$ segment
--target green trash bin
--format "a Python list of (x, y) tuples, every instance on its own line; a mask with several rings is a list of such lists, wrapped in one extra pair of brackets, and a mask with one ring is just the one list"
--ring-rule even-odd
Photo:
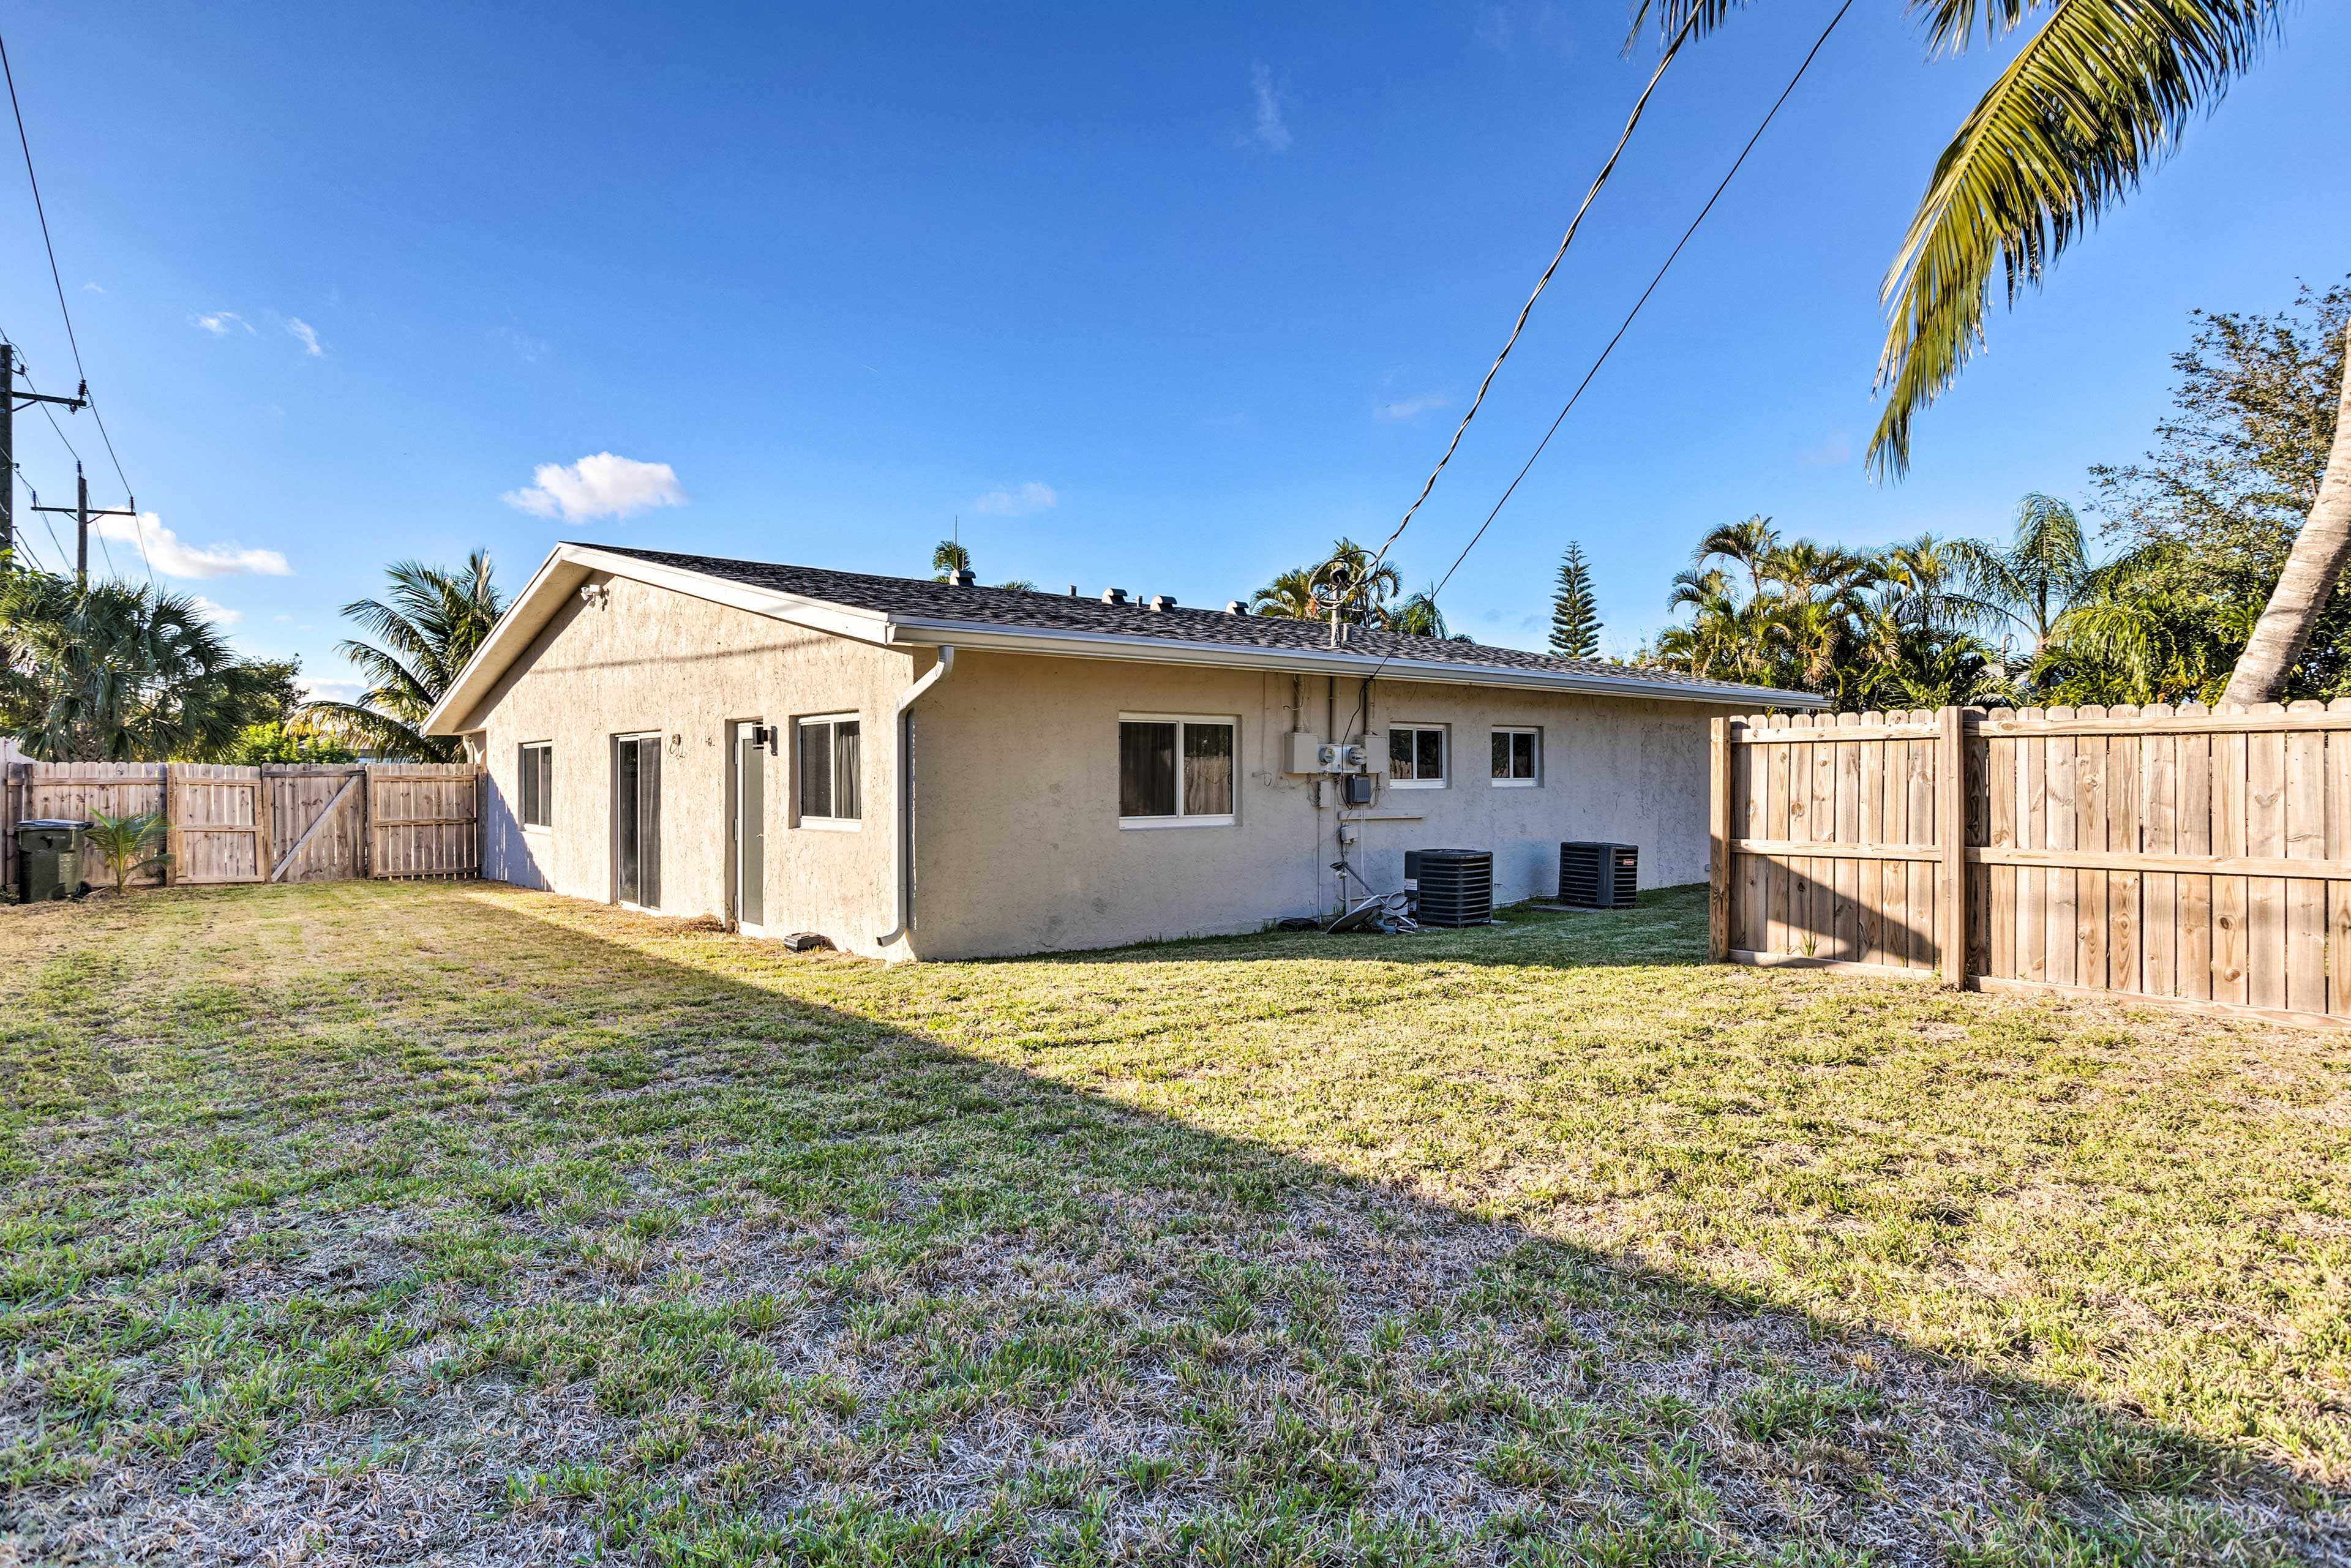
[(85, 823), (74, 820), (28, 820), (17, 824), (19, 897), (26, 903), (62, 900), (87, 893), (89, 887), (80, 875), (81, 839)]

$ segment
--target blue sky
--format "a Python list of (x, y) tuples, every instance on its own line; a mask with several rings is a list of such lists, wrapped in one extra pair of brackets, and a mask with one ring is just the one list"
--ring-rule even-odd
[[(490, 549), (511, 586), (561, 537), (917, 574), (956, 515), (983, 575), (1222, 602), (1348, 535), (1379, 538), (1418, 489), (1621, 121), (1651, 58), (1625, 59), (1617, 5), (1286, 7), (466, 7), (99, 5), (12, 11), (6, 36), (87, 366), (141, 507), (176, 538), (174, 583), (224, 608), (242, 645), (337, 679), (338, 605), (375, 589), (385, 560)], [(1719, 210), (1444, 600), (1458, 629), (1536, 646), (1559, 549), (1580, 539), (1595, 563), (1610, 652), (1625, 652), (1662, 621), (1665, 586), (1702, 528), (1761, 510), (1792, 531), (1858, 545), (1920, 532), (1994, 534), (2029, 488), (2086, 499), (2085, 467), (2145, 448), (2194, 307), (2265, 310), (2351, 269), (2351, 140), (2335, 133), (2351, 14), (2306, 5), (2286, 42), (2134, 201), (2062, 262), (2049, 288), (1992, 321), (1991, 350), (1924, 421), (1907, 482), (1876, 486), (1861, 470), (1881, 326), (1876, 287), (1936, 152), (1995, 68), (1988, 55), (1930, 65), (1895, 0), (1861, 0)], [(1395, 552), (1416, 588), (1449, 564), (1829, 15), (1827, 0), (1759, 5), (1679, 62), (1436, 494)], [(47, 391), (73, 378), (22, 174), (0, 171), (0, 319)], [(21, 415), (17, 456), (45, 501), (70, 498), (71, 460), (37, 415)], [(121, 498), (85, 415), (66, 423), (107, 505)], [(565, 517), (563, 508), (634, 500), (631, 516)]]

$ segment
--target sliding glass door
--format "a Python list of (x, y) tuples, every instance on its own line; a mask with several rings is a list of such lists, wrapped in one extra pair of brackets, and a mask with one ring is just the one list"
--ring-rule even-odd
[(660, 781), (661, 736), (622, 737), (617, 742), (617, 775), (615, 795), (616, 883), (619, 901), (648, 909), (660, 907)]

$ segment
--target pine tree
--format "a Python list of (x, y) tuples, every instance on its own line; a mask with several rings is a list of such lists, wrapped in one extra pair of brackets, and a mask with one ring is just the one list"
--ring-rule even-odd
[(1597, 657), (1601, 625), (1588, 564), (1579, 544), (1569, 544), (1557, 572), (1550, 640), (1552, 651), (1559, 656), (1576, 658)]

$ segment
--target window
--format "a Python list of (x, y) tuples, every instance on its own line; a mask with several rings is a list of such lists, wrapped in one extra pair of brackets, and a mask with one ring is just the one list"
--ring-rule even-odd
[(660, 905), (660, 770), (662, 738), (658, 734), (619, 737), (617, 741), (615, 812), (616, 886), (621, 903), (653, 910)]
[(1229, 719), (1203, 719), (1139, 716), (1121, 718), (1119, 747), (1121, 824), (1129, 827), (1226, 825), (1235, 821), (1236, 722)]
[(520, 822), (527, 829), (548, 829), (551, 821), (551, 743), (524, 743), (519, 748), (518, 789)]
[(1389, 731), (1389, 783), (1395, 788), (1442, 788), (1446, 782), (1447, 768), (1447, 730), (1441, 727), (1394, 727)]
[(855, 827), (861, 820), (862, 737), (858, 719), (835, 716), (800, 720), (798, 726), (798, 801), (800, 824), (813, 827)]
[(1539, 731), (1530, 728), (1496, 728), (1491, 735), (1491, 779), (1496, 787), (1534, 787), (1539, 781)]

